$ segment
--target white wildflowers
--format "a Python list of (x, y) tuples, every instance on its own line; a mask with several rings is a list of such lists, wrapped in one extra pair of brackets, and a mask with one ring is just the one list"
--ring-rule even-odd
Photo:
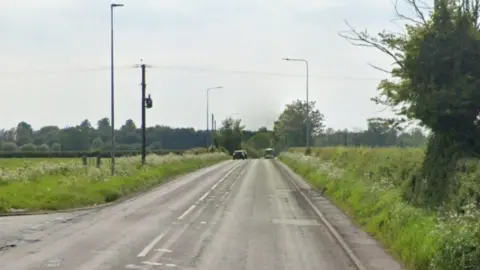
[[(108, 179), (111, 175), (110, 158), (102, 158), (100, 169), (93, 165), (84, 167), (80, 158), (76, 158), (70, 160), (58, 162), (52, 161), (47, 161), (33, 164), (29, 166), (25, 165), (21, 167), (13, 168), (0, 168), (0, 182), (23, 181), (34, 181), (41, 177), (52, 175), (60, 176), (65, 179), (59, 182), (70, 183), (75, 182), (75, 176), (78, 175), (78, 178), (85, 179), (85, 174), (91, 181), (99, 181)], [(141, 156), (120, 157), (116, 159), (116, 175), (125, 176), (137, 173), (140, 169), (145, 170), (149, 170), (162, 165), (185, 161), (202, 160), (200, 161), (218, 160), (226, 157), (226, 154), (217, 152), (197, 155), (193, 154), (180, 155), (176, 154), (160, 155), (151, 154), (146, 156), (146, 166), (141, 167)]]

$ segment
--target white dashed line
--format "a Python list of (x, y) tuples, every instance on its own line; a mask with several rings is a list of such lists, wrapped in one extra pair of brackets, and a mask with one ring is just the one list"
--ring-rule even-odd
[(136, 265), (132, 264), (128, 264), (130, 265), (126, 265), (125, 268), (128, 269), (143, 269), (143, 267), (141, 266)]
[(143, 249), (137, 256), (138, 257), (145, 257), (153, 248), (166, 234), (169, 230), (168, 228), (168, 230), (164, 232), (159, 235)]
[(233, 168), (226, 174), (217, 182), (204, 194), (192, 205), (181, 215), (176, 219), (181, 220), (187, 216), (190, 212), (194, 210), (198, 204), (199, 203), (203, 201), (213, 190), (233, 173), (241, 164), (239, 164)]
[(160, 252), (169, 253), (173, 252), (172, 251), (168, 249), (161, 248), (159, 249), (155, 249), (155, 251)]
[(163, 263), (153, 262), (148, 261), (144, 261), (141, 263), (146, 265), (153, 266), (161, 266), (165, 265)]
[(182, 215), (177, 218), (179, 220), (181, 220), (192, 211), (196, 208), (196, 207), (195, 203), (194, 205), (191, 205)]

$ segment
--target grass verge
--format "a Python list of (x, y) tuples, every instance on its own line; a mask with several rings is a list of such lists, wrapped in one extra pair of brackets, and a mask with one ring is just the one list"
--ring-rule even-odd
[(111, 177), (109, 165), (100, 168), (90, 167), (85, 168), (79, 164), (78, 160), (50, 163), (40, 163), (32, 167), (8, 171), (9, 170), (0, 171), (0, 212), (8, 212), (14, 209), (20, 209), (28, 211), (53, 210), (60, 210), (95, 205), (112, 202), (126, 195), (149, 189), (162, 183), (167, 179), (185, 173), (191, 172), (215, 164), (230, 157), (222, 153), (211, 153), (198, 155), (167, 155), (163, 156), (151, 155), (147, 156), (147, 166), (140, 166), (140, 157), (117, 158), (117, 175)]
[(403, 150), (397, 149), (361, 149), (333, 148), (329, 149), (316, 149), (311, 156), (304, 156), (299, 148), (293, 152), (280, 154), (280, 160), (311, 183), (314, 187), (324, 189), (325, 195), (346, 212), (350, 213), (355, 222), (379, 241), (410, 269), (420, 270), (429, 269), (449, 270), (466, 269), (480, 269), (480, 216), (473, 205), (462, 214), (452, 213), (446, 215), (435, 212), (417, 208), (404, 201), (402, 185), (418, 165), (422, 157), (418, 150), (414, 149)]

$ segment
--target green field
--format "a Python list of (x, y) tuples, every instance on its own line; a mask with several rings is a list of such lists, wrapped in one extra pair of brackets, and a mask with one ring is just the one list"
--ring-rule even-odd
[(41, 164), (50, 163), (58, 163), (73, 162), (77, 162), (81, 165), (81, 158), (0, 158), (0, 172), (13, 169), (29, 167), (33, 166), (37, 166)]
[(471, 269), (480, 269), (480, 213), (478, 208), (480, 200), (480, 180), (479, 160), (463, 160), (454, 175), (460, 184), (445, 205), (444, 210), (422, 208), (411, 203), (412, 179), (418, 180), (417, 172), (423, 162), (424, 152), (419, 149), (375, 148), (328, 148), (314, 149), (311, 156), (303, 155), (305, 149), (297, 148), (281, 154), (280, 159), (310, 182), (315, 187), (324, 189), (326, 196), (345, 211), (349, 213), (356, 222), (377, 239), (410, 269), (437, 269), (442, 270)]
[(95, 158), (85, 167), (82, 163), (81, 158), (27, 159), (0, 159), (0, 212), (9, 212), (15, 210), (33, 211), (44, 210), (55, 210), (94, 205), (114, 201), (123, 196), (150, 188), (161, 183), (170, 177), (189, 172), (208, 166), (229, 158), (225, 153), (209, 153), (208, 154), (160, 155), (147, 155), (147, 165), (142, 167), (140, 156), (116, 158), (116, 175), (112, 177), (108, 159), (104, 159), (99, 169), (95, 165)]

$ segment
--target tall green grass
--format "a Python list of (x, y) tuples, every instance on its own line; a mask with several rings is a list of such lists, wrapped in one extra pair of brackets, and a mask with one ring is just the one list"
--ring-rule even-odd
[[(305, 149), (293, 149), (289, 152), (280, 155), (280, 159), (295, 171), (307, 179), (315, 187), (324, 189), (325, 194), (340, 207), (351, 214), (357, 223), (381, 242), (410, 269), (422, 270), (427, 269), (451, 270), (464, 269), (480, 269), (480, 215), (475, 204), (467, 204), (462, 207), (461, 213), (453, 212), (448, 213), (416, 208), (405, 200), (405, 186), (421, 164), (424, 153), (419, 149), (322, 148), (313, 150), (311, 157), (303, 155)], [(459, 177), (465, 177), (465, 172), (459, 172)]]
[(42, 162), (26, 167), (6, 169), (0, 170), (0, 212), (7, 212), (13, 209), (24, 209), (29, 211), (46, 210), (56, 210), (95, 205), (114, 201), (126, 195), (153, 187), (163, 182), (170, 177), (189, 172), (214, 164), (230, 157), (222, 153), (211, 153), (196, 155), (167, 155), (163, 156), (151, 155), (147, 156), (147, 166), (140, 166), (141, 157), (125, 157), (117, 159), (117, 171), (115, 176), (110, 176), (110, 166), (94, 167), (83, 167), (78, 160), (68, 160), (61, 162)]

